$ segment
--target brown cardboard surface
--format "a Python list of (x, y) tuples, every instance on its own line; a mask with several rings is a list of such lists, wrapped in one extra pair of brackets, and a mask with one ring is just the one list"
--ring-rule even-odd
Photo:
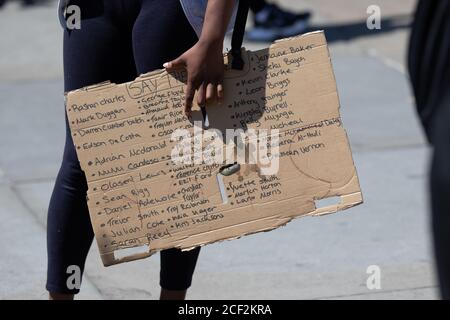
[[(253, 52), (243, 50), (244, 70), (231, 70), (227, 64), (224, 82), (225, 96), (222, 103), (207, 106), (208, 123), (204, 121), (199, 108), (194, 108), (192, 120), (187, 119), (183, 112), (185, 74), (183, 70), (171, 73), (161, 70), (142, 75), (133, 81), (121, 84), (103, 83), (69, 92), (66, 107), (73, 139), (81, 166), (86, 175), (88, 183), (88, 203), (91, 219), (104, 266), (146, 257), (160, 250), (175, 247), (184, 249), (276, 228), (299, 216), (328, 214), (362, 203), (362, 196), (346, 133), (339, 114), (339, 99), (324, 32), (314, 32), (305, 35), (278, 41), (266, 49)], [(254, 141), (256, 148), (267, 147), (268, 154), (259, 149), (260, 158), (255, 163), (242, 163), (238, 171), (228, 176), (219, 173), (224, 163), (177, 163), (174, 159), (174, 147), (193, 152), (192, 157), (205, 156), (207, 160), (221, 152), (235, 154), (235, 150), (225, 148), (234, 144), (225, 135), (226, 129), (240, 130), (244, 133), (264, 129), (271, 130), (266, 137), (248, 135), (242, 141), (246, 145)], [(315, 200), (339, 196), (339, 204), (316, 208)], [(123, 254), (122, 249), (145, 246), (143, 253)], [(279, 171), (267, 175), (268, 159), (279, 165)], [(201, 132), (200, 138), (189, 140), (189, 135)], [(183, 130), (176, 140), (173, 136), (178, 128)], [(211, 146), (218, 146), (214, 154), (210, 154)]]

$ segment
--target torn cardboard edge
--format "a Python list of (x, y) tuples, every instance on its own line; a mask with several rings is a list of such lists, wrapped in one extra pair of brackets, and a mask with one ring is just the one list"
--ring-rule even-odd
[[(340, 202), (334, 205), (316, 208), (314, 211), (300, 215), (279, 219), (275, 217), (264, 218), (260, 219), (265, 222), (273, 219), (276, 220), (269, 226), (264, 224), (260, 227), (261, 221), (257, 220), (247, 222), (244, 224), (251, 227), (252, 231), (248, 232), (240, 233), (240, 229), (241, 225), (230, 226), (227, 230), (234, 233), (232, 235), (220, 238), (211, 242), (205, 241), (201, 242), (197, 242), (193, 239), (187, 238), (186, 242), (182, 242), (174, 247), (185, 251), (189, 251), (199, 246), (239, 239), (239, 238), (261, 232), (268, 232), (286, 225), (294, 219), (306, 217), (317, 217), (335, 213), (355, 206), (363, 203), (363, 199), (361, 191), (356, 193), (338, 196), (340, 198)], [(125, 262), (147, 258), (160, 251), (169, 248), (162, 248), (152, 249), (150, 245), (140, 245), (140, 246), (115, 250), (107, 253), (102, 253), (101, 257), (105, 267)], [(127, 249), (138, 248), (137, 251), (145, 250), (146, 252), (130, 253), (134, 251)], [(209, 233), (219, 232), (221, 230), (214, 230)], [(192, 235), (193, 238), (204, 234)], [(257, 226), (256, 230), (253, 226)], [(237, 230), (233, 232), (235, 227)]]
[[(345, 154), (347, 170), (352, 169), (354, 174), (343, 186), (336, 188), (330, 183), (328, 192), (324, 186), (313, 189), (321, 195), (308, 195), (295, 198), (286, 198), (260, 203), (252, 203), (233, 208), (229, 207), (217, 212), (229, 215), (229, 225), (222, 221), (215, 230), (213, 224), (209, 229), (203, 225), (190, 229), (183, 229), (170, 234), (170, 240), (158, 239), (145, 244), (146, 250), (142, 252), (129, 254), (129, 248), (142, 248), (144, 244), (124, 245), (118, 245), (110, 249), (105, 249), (99, 245), (105, 242), (100, 235), (100, 229), (99, 225), (94, 225), (102, 259), (105, 266), (147, 257), (158, 251), (174, 247), (185, 250), (211, 243), (239, 238), (243, 236), (259, 232), (272, 230), (289, 222), (294, 218), (306, 216), (318, 216), (343, 210), (359, 204), (363, 201), (345, 129), (341, 126), (344, 135), (337, 141), (342, 147), (339, 152)], [(310, 47), (311, 52), (302, 53), (308, 58), (303, 59), (301, 64), (292, 70), (292, 81), (301, 81), (302, 88), (310, 88), (303, 92), (309, 99), (301, 98), (312, 103), (324, 94), (319, 85), (332, 90), (337, 96), (336, 102), (329, 102), (320, 106), (330, 108), (329, 113), (335, 114), (342, 124), (339, 112), (340, 104), (329, 52), (323, 32), (317, 31), (300, 36), (278, 40), (268, 48), (253, 52), (245, 51), (244, 57), (246, 63), (243, 71), (227, 70), (224, 82), (228, 84), (226, 91), (229, 95), (225, 98), (231, 103), (237, 94), (236, 88), (232, 88), (231, 83), (237, 79), (244, 79), (251, 76), (258, 75), (255, 68), (251, 69), (254, 62), (249, 62), (251, 54), (267, 55), (266, 61), (283, 62), (277, 57), (282, 56), (277, 50), (281, 50), (284, 46), (288, 48), (289, 44)], [(66, 95), (68, 100), (74, 99), (82, 100), (85, 93), (89, 93), (90, 100), (94, 96), (90, 93), (95, 93), (95, 97), (108, 96), (108, 92), (113, 92), (118, 88), (124, 88), (125, 84), (116, 84), (106, 81), (101, 83), (85, 87), (71, 92)], [(121, 176), (130, 176), (142, 170), (150, 170), (155, 163), (150, 163), (148, 168), (144, 167), (120, 174), (93, 180), (88, 177), (88, 181), (90, 185), (117, 178)], [(162, 77), (166, 76), (171, 77), (163, 70), (157, 70), (138, 76), (133, 82)], [(315, 201), (327, 197), (340, 197), (339, 203), (332, 204), (317, 208)], [(222, 117), (224, 110), (208, 109), (208, 116), (211, 115), (212, 125), (217, 124), (217, 119)], [(319, 120), (324, 118), (323, 110), (315, 110), (311, 108), (306, 111), (308, 121), (317, 116)], [(296, 99), (292, 99), (300, 90), (291, 88), (290, 95), (284, 100), (297, 104)], [(131, 101), (126, 104), (129, 108), (140, 99), (140, 95), (133, 95), (128, 91)], [(323, 70), (322, 78), (317, 78), (313, 72), (305, 73), (305, 70), (319, 70), (319, 65)], [(93, 153), (85, 151), (77, 152), (81, 159), (88, 159)], [(301, 53), (291, 51), (290, 55), (285, 53), (284, 58), (303, 57)], [(241, 220), (236, 212), (245, 212), (252, 220)], [(300, 213), (285, 214), (281, 212), (284, 207), (287, 212), (295, 206)], [(108, 122), (97, 122), (81, 128), (91, 128)], [(303, 163), (304, 165), (321, 159), (311, 155), (311, 159)], [(224, 200), (223, 184), (221, 191), (215, 191)], [(290, 107), (293, 113), (306, 110)], [(74, 117), (70, 112), (70, 102), (66, 106), (69, 116)], [(91, 219), (93, 224), (100, 223), (94, 218), (91, 212)], [(312, 122), (305, 122), (302, 127), (312, 126)], [(245, 179), (258, 179), (258, 177), (249, 175)], [(85, 163), (80, 162), (84, 171), (88, 167)], [(226, 119), (231, 114), (229, 109), (224, 115)], [(125, 151), (134, 145), (123, 145)], [(332, 137), (325, 137), (325, 141), (332, 142)], [(316, 39), (318, 43), (307, 43), (312, 39)], [(266, 91), (270, 92), (275, 91), (269, 88), (266, 83)], [(77, 130), (81, 127), (73, 125), (72, 130)], [(276, 52), (273, 59), (268, 52)], [(216, 181), (216, 188), (220, 189), (220, 183)], [(88, 202), (90, 212), (94, 207)], [(295, 130), (300, 128), (294, 127), (285, 130)], [(322, 48), (327, 49), (324, 56)], [(171, 90), (170, 86), (163, 90)], [(269, 104), (266, 100), (264, 107)], [(323, 182), (327, 185), (327, 178)], [(223, 200), (225, 206), (229, 204)], [(258, 212), (265, 213), (258, 216)], [(146, 235), (140, 237), (145, 240)], [(228, 58), (225, 54), (225, 63)], [(272, 211), (278, 213), (271, 215)], [(309, 61), (310, 57), (314, 62)]]

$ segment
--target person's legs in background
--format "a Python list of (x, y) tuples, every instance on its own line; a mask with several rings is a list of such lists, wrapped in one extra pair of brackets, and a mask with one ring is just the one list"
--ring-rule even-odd
[(450, 103), (450, 91), (442, 100), (442, 104), (439, 109), (438, 113), (434, 116), (434, 120), (433, 124), (435, 132), (433, 142), (433, 153), (430, 178), (433, 237), (434, 241), (435, 257), (442, 298), (445, 299), (450, 299), (450, 204)]
[(310, 17), (310, 12), (305, 12), (293, 13), (274, 4), (267, 3), (267, 0), (249, 0), (250, 8), (253, 13), (253, 18), (254, 26), (246, 32), (247, 39), (253, 41), (272, 41), (281, 38), (293, 36), (300, 34), (307, 30), (308, 25), (308, 21)]
[(426, 135), (432, 147), (432, 157), (430, 174), (429, 178), (433, 236), (436, 266), (442, 299), (450, 299), (450, 182), (450, 120), (450, 0), (420, 0), (418, 2), (411, 33), (408, 61), (408, 68), (416, 103), (418, 113), (424, 127)]

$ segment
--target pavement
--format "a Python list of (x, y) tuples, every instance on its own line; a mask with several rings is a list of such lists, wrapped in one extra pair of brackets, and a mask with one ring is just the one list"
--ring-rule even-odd
[[(341, 100), (341, 113), (351, 143), (365, 201), (363, 205), (329, 216), (298, 219), (276, 230), (207, 246), (202, 249), (191, 289), (188, 294), (189, 299), (438, 299), (434, 270), (427, 197), (427, 176), (429, 151), (417, 119), (405, 69), (405, 57), (411, 17), (416, 1), (362, 0), (283, 0), (279, 4), (296, 9), (311, 9), (314, 13), (311, 30), (322, 29), (326, 31)], [(0, 299), (46, 299), (46, 213), (55, 178), (61, 162), (65, 134), (64, 122), (62, 72), (62, 41), (54, 0), (44, 5), (24, 9), (16, 3), (10, 3), (0, 10), (0, 172), (0, 250)], [(97, 249), (93, 244), (88, 260), (79, 299), (157, 299), (159, 294), (159, 256), (106, 268), (102, 266)], [(381, 31), (366, 29), (367, 7), (372, 4), (380, 5), (382, 17)], [(366, 286), (368, 266), (377, 265), (381, 272), (381, 289), (371, 289)], [(268, 44), (245, 43), (248, 49), (262, 48)]]

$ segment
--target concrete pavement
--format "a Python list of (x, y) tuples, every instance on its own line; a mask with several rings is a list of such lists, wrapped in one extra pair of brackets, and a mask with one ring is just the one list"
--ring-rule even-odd
[[(301, 9), (314, 9), (313, 28), (324, 28), (328, 38), (342, 105), (341, 112), (351, 143), (365, 201), (364, 205), (331, 216), (298, 219), (276, 230), (207, 246), (202, 249), (189, 298), (220, 299), (436, 299), (437, 294), (434, 276), (427, 209), (426, 180), (428, 151), (416, 117), (404, 68), (409, 18), (415, 2), (410, 0), (398, 1), (377, 0), (387, 30), (381, 32), (369, 31), (365, 29), (366, 7), (374, 1), (350, 0), (310, 0), (300, 1), (284, 0), (281, 4)], [(0, 299), (46, 299), (44, 288), (46, 267), (45, 234), (46, 212), (55, 177), (60, 164), (64, 142), (64, 118), (62, 93), (61, 36), (54, 3), (23, 10), (12, 3), (0, 11), (0, 186), (0, 249), (3, 254), (0, 264)], [(154, 299), (158, 297), (159, 259), (157, 255), (144, 260), (103, 268), (95, 244), (89, 255), (80, 299)], [(366, 287), (367, 269), (371, 264), (381, 267), (381, 290), (370, 290)], [(245, 43), (247, 48), (259, 48), (266, 44)]]

